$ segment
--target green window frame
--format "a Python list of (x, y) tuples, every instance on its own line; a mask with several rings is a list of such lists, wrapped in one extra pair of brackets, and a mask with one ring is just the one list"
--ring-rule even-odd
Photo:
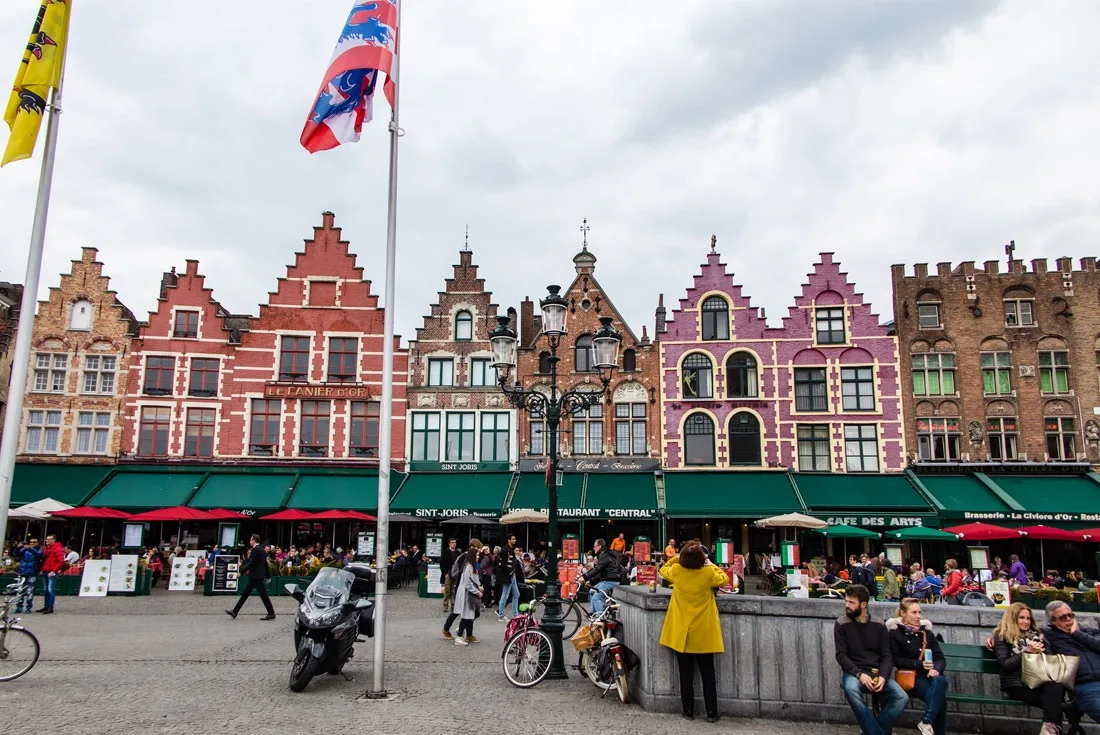
[(877, 426), (873, 424), (845, 424), (844, 429), (846, 470), (853, 473), (860, 472), (879, 472), (880, 468), (878, 448)]
[(506, 413), (481, 413), (481, 462), (506, 462), (510, 460), (510, 415)]
[(473, 387), (483, 387), (494, 386), (496, 383), (496, 370), (492, 367), (490, 358), (472, 358), (470, 362), (470, 370), (471, 380), (470, 385)]
[(983, 390), (986, 395), (1011, 395), (1011, 352), (982, 352), (981, 357), (983, 384)]
[(799, 424), (797, 428), (797, 440), (800, 471), (827, 471), (831, 469), (829, 424)]
[(433, 387), (449, 387), (454, 385), (454, 362), (453, 358), (428, 358), (428, 386)]
[(956, 392), (955, 387), (955, 353), (916, 353), (911, 355), (911, 366), (913, 382), (913, 391), (915, 395), (952, 395)]
[(1039, 352), (1039, 372), (1041, 392), (1047, 394), (1066, 394), (1070, 392), (1070, 383), (1069, 374), (1070, 368), (1068, 351), (1054, 350)]
[(445, 461), (454, 461), (473, 462), (475, 457), (475, 414), (471, 412), (447, 412), (446, 417), (446, 428)]
[(411, 461), (439, 461), (440, 427), (440, 413), (412, 413), (412, 438)]

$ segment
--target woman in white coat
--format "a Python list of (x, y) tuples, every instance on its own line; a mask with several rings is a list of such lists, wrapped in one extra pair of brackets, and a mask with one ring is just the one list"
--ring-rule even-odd
[(471, 553), (467, 553), (461, 576), (459, 581), (455, 588), (454, 613), (460, 617), (458, 631), (454, 641), (455, 645), (463, 646), (480, 641), (473, 634), (473, 624), (480, 611), (481, 601), (484, 590), (480, 584), (476, 568), (477, 558), (476, 551), (471, 548)]

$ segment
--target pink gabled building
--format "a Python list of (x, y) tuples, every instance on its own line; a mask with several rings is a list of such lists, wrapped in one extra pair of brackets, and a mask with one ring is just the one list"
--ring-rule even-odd
[(904, 469), (904, 441), (896, 338), (864, 301), (830, 253), (823, 253), (779, 329), (768, 326), (761, 309), (753, 307), (722, 262), (712, 237), (711, 250), (693, 284), (666, 322), (664, 304), (657, 309), (657, 332), (661, 353), (663, 459), (668, 470), (782, 468), (805, 472), (896, 472)]

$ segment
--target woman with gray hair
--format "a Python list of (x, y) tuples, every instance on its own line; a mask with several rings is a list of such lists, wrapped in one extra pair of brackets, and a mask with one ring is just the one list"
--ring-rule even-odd
[(1094, 720), (1100, 722), (1100, 631), (1083, 629), (1079, 625), (1075, 614), (1064, 601), (1057, 600), (1049, 603), (1045, 609), (1046, 625), (1043, 631), (1052, 653), (1080, 657), (1074, 688), (1077, 706)]

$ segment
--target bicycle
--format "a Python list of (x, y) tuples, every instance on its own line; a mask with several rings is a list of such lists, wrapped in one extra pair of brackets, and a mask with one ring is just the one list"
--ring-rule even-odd
[[(563, 625), (563, 640), (571, 639), (580, 628), (584, 620), (590, 620), (594, 615), (590, 607), (578, 600), (575, 595), (561, 598), (561, 614)], [(590, 590), (590, 604), (592, 594), (597, 593), (603, 595), (608, 602), (614, 599), (610, 592)]]
[(19, 624), (20, 618), (11, 615), (10, 610), (13, 604), (21, 603), (31, 591), (25, 579), (20, 580), (7, 586), (5, 594), (8, 598), (0, 609), (0, 682), (12, 681), (27, 673), (36, 663), (40, 654), (40, 645), (35, 635)]
[(505, 631), (505, 644), (501, 656), (505, 677), (515, 686), (521, 688), (529, 688), (538, 684), (547, 676), (553, 660), (553, 649), (549, 636), (540, 627), (534, 613), (542, 601), (520, 604), (520, 614), (511, 619)]
[[(626, 650), (618, 637), (621, 625), (617, 618), (618, 603), (611, 599), (604, 609), (590, 621), (588, 634), (570, 638), (581, 655), (576, 668), (598, 688), (604, 692), (601, 696), (606, 696), (607, 692), (614, 688), (623, 704), (629, 702), (628, 667)], [(605, 657), (608, 670), (601, 677), (600, 660)]]

